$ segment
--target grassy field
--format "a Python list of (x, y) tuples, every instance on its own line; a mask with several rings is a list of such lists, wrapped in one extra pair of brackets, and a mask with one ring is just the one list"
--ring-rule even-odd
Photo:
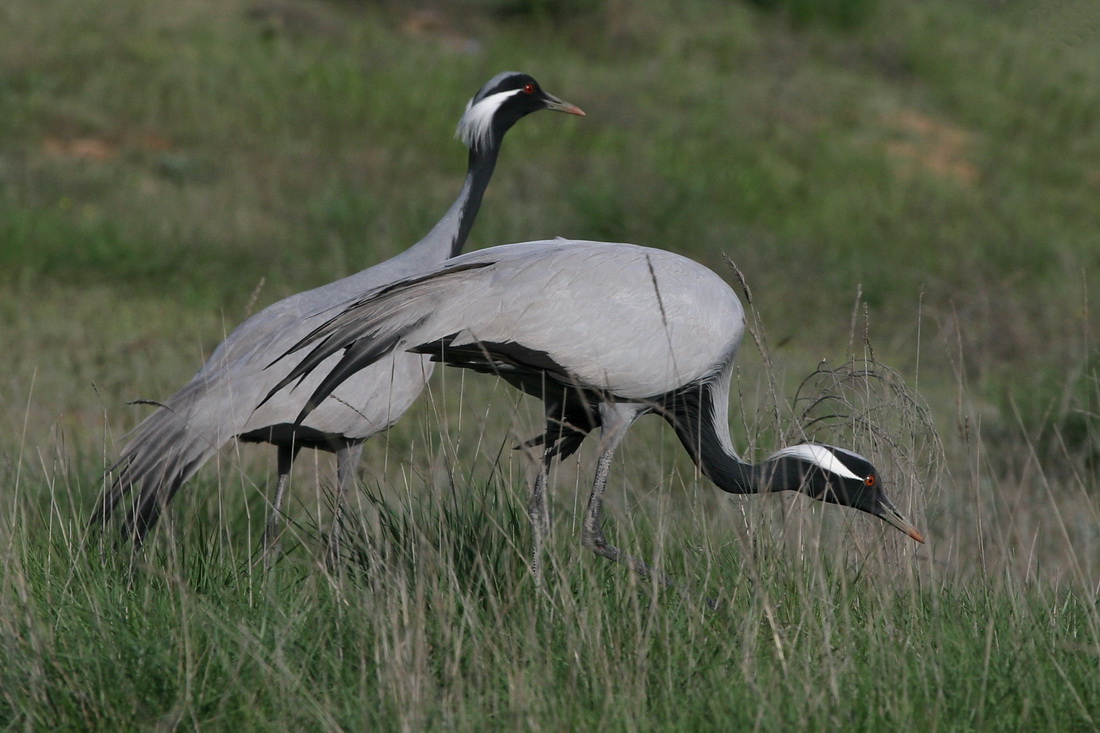
[[(6, 1), (0, 10), (0, 727), (15, 729), (859, 729), (1088, 730), (1100, 727), (1100, 398), (1094, 284), (1100, 274), (1100, 13), (1094, 2), (698, 0), (675, 4), (588, 0), (466, 0), (418, 5), (325, 0)], [(296, 467), (287, 554), (269, 577), (252, 570), (275, 466), (271, 450), (231, 445), (186, 487), (148, 551), (135, 561), (87, 537), (83, 525), (123, 436), (150, 408), (126, 403), (170, 396), (240, 320), (279, 298), (372, 265), (422, 237), (458, 192), (466, 156), (450, 137), (467, 98), (499, 69), (523, 69), (589, 114), (583, 119), (536, 114), (510, 132), (470, 247), (558, 235), (635, 242), (685, 253), (737, 282), (729, 256), (752, 287), (753, 327), (739, 358), (732, 427), (736, 443), (751, 459), (806, 436), (857, 449), (876, 460), (896, 500), (930, 539), (920, 547), (867, 517), (793, 497), (727, 497), (698, 475), (660, 420), (642, 420), (626, 440), (611, 477), (607, 535), (681, 579), (678, 589), (658, 588), (582, 550), (578, 522), (594, 463), (591, 445), (556, 470), (548, 588), (536, 593), (527, 566), (526, 488), (531, 457), (510, 447), (539, 431), (539, 407), (495, 380), (454, 371), (436, 374), (424, 399), (396, 428), (368, 443), (350, 528), (355, 554), (332, 572), (320, 563), (333, 475), (330, 456), (303, 455)]]

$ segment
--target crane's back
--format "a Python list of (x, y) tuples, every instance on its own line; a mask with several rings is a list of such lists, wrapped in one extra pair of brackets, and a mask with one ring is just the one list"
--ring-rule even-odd
[(445, 282), (446, 272), (485, 262), (485, 267), (469, 270), (453, 283), (445, 283), (427, 330), (431, 339), (458, 334), (453, 343), (514, 343), (545, 354), (577, 382), (627, 398), (648, 398), (717, 373), (733, 357), (744, 330), (744, 311), (734, 292), (717, 274), (694, 261), (666, 251), (627, 244), (562, 240), (498, 246), (452, 259), (439, 273)]

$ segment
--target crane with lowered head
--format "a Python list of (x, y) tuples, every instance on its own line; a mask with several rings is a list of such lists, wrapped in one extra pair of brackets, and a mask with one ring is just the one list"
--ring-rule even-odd
[(782, 448), (758, 464), (744, 461), (733, 447), (728, 424), (728, 403), (735, 356), (745, 329), (743, 308), (736, 294), (715, 272), (681, 255), (635, 245), (558, 239), (492, 247), (454, 258), (433, 271), (375, 289), (311, 319), (317, 326), (287, 353), (296, 366), (288, 371), (277, 360), (273, 367), (282, 375), (269, 397), (304, 388), (311, 392), (297, 420), (306, 420), (346, 380), (395, 352), (422, 354), (449, 365), (497, 375), (544, 402), (546, 431), (528, 444), (543, 446), (543, 460), (530, 492), (528, 509), (533, 529), (532, 565), (537, 578), (550, 517), (544, 483), (553, 458), (573, 454), (590, 432), (601, 429), (597, 467), (582, 526), (582, 543), (601, 557), (625, 563), (645, 574), (651, 569), (608, 542), (602, 531), (602, 503), (613, 453), (632, 424), (642, 415), (654, 412), (668, 421), (699, 470), (722, 490), (737, 494), (795, 491), (822, 501), (851, 507), (877, 517), (921, 543), (924, 536), (898, 511), (882, 487), (878, 471), (867, 459), (849, 450), (808, 442)]

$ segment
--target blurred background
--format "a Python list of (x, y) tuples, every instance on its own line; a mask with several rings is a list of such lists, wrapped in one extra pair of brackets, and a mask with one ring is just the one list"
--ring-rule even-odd
[[(512, 68), (533, 74), (547, 90), (584, 108), (587, 118), (535, 115), (510, 132), (469, 248), (554, 236), (626, 241), (672, 250), (702, 261), (741, 288), (726, 256), (744, 273), (758, 320), (742, 351), (736, 414), (776, 413), (769, 428), (753, 417), (735, 418), (735, 442), (754, 458), (778, 446), (799, 384), (824, 361), (828, 370), (854, 360), (892, 369), (926, 414), (923, 469), (882, 466), (931, 539), (919, 556), (965, 574), (993, 561), (1019, 575), (1100, 581), (1100, 393), (1093, 285), (1100, 275), (1100, 6), (1091, 0), (821, 0), (463, 0), (415, 3), (359, 0), (6, 0), (0, 8), (0, 485), (47, 498), (63, 486), (77, 511), (87, 511), (124, 433), (151, 409), (128, 401), (163, 398), (180, 388), (236, 323), (273, 301), (375, 264), (421, 238), (458, 193), (466, 154), (451, 136), (467, 99), (495, 72)], [(412, 415), (375, 449), (399, 465), (424, 433)], [(249, 474), (261, 487), (273, 474), (272, 452), (258, 449)], [(520, 398), (506, 393), (491, 417), (507, 427)], [(669, 432), (656, 425), (637, 440), (637, 454)]]

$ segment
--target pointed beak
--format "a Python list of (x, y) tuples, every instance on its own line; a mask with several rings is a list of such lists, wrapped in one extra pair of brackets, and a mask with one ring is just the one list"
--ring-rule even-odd
[(879, 505), (879, 510), (874, 513), (886, 522), (916, 541), (923, 544), (925, 541), (923, 534), (912, 525), (892, 504), (888, 499), (883, 498)]
[(575, 105), (567, 102), (547, 93), (543, 92), (545, 96), (545, 108), (552, 111), (556, 111), (579, 116), (586, 116), (584, 111)]

